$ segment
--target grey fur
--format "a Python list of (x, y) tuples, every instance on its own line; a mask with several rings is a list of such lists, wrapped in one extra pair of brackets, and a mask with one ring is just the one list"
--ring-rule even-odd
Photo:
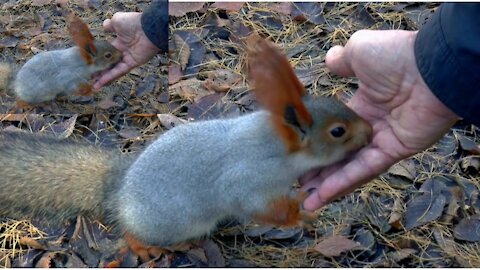
[[(306, 105), (314, 118), (314, 125), (307, 131), (308, 149), (287, 154), (286, 147), (271, 127), (268, 112), (261, 111), (230, 119), (204, 121), (182, 125), (167, 131), (145, 149), (132, 164), (114, 152), (87, 145), (36, 137), (32, 135), (0, 134), (0, 214), (51, 214), (55, 217), (70, 217), (77, 213), (91, 213), (103, 216), (122, 231), (127, 232), (146, 244), (164, 246), (207, 235), (215, 229), (217, 223), (231, 216), (242, 221), (266, 211), (268, 203), (274, 199), (289, 194), (292, 183), (300, 176), (314, 167), (329, 165), (344, 158), (349, 150), (345, 143), (355, 143), (352, 147), (356, 149), (366, 143), (370, 131), (367, 124), (336, 99), (319, 98), (306, 101)], [(327, 126), (332, 118), (353, 125), (362, 123), (347, 140), (328, 140)]]
[[(13, 84), (14, 92), (18, 98), (28, 103), (37, 103), (52, 100), (58, 95), (62, 94), (67, 95), (72, 94), (79, 89), (79, 84), (88, 84), (93, 74), (109, 67), (122, 58), (113, 53), (116, 49), (112, 45), (105, 41), (95, 41), (94, 44), (97, 49), (98, 55), (94, 55), (94, 64), (89, 64), (81, 57), (80, 50), (77, 46), (68, 49), (49, 51), (40, 53), (31, 58), (18, 72)], [(103, 58), (103, 53), (107, 51), (112, 52), (112, 58), (108, 60)]]

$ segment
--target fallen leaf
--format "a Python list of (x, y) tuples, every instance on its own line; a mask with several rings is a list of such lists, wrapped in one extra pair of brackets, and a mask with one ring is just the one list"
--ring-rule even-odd
[(432, 196), (432, 194), (426, 193), (416, 197), (411, 201), (407, 205), (407, 209), (404, 218), (404, 224), (406, 229), (410, 230), (416, 227), (430, 222), (439, 218), (443, 211), (444, 207), (446, 203), (446, 199), (444, 195), (440, 194), (436, 196)]
[(294, 69), (295, 73), (300, 81), (304, 86), (308, 86), (312, 84), (323, 75), (327, 73), (325, 66), (326, 65), (322, 63), (322, 64), (317, 65), (314, 67), (308, 68)]
[(394, 200), (394, 204), (388, 222), (391, 226), (397, 229), (402, 229), (403, 225), (402, 227), (401, 221), (404, 213), (403, 204), (403, 200), (402, 202), (399, 198), (395, 198)]
[(170, 113), (166, 114), (157, 114), (157, 116), (160, 121), (162, 125), (168, 129), (181, 125), (188, 122), (189, 121), (187, 121), (176, 116)]
[(216, 243), (210, 239), (208, 239), (204, 241), (203, 240), (202, 247), (204, 250), (206, 257), (208, 261), (208, 267), (225, 267), (225, 259), (221, 253), (220, 249)]
[(367, 250), (373, 250), (374, 247), (376, 242), (373, 233), (369, 230), (362, 228), (360, 228), (356, 233), (354, 237), (354, 241), (358, 243)]
[(316, 25), (325, 23), (325, 19), (323, 15), (323, 9), (324, 3), (306, 2), (293, 2), (293, 7), (291, 15), (294, 20), (304, 21), (306, 20)]
[(251, 237), (260, 237), (262, 236), (269, 231), (273, 229), (273, 227), (272, 226), (264, 225), (259, 225), (259, 226), (248, 229), (245, 233), (246, 236)]
[(75, 124), (78, 116), (79, 115), (75, 114), (74, 115), (69, 118), (69, 119), (57, 124), (51, 125), (50, 127), (51, 131), (55, 134), (55, 136), (62, 139), (67, 138), (72, 134), (75, 127)]
[(433, 178), (427, 179), (422, 185), (419, 190), (425, 193), (429, 193), (435, 196), (441, 193), (449, 191), (448, 190), (446, 185), (442, 179), (442, 177), (435, 177)]
[(46, 250), (47, 248), (47, 247), (36, 240), (32, 238), (26, 236), (22, 236), (21, 238), (20, 236), (19, 242), (21, 245), (25, 245), (35, 249)]
[[(225, 116), (228, 114), (225, 110), (226, 105), (220, 101), (224, 95), (216, 93), (210, 95), (204, 96), (197, 101), (191, 104), (187, 105), (188, 110), (187, 119), (213, 119), (217, 118), (221, 116)], [(234, 104), (229, 103), (230, 107), (234, 107)]]
[(314, 247), (314, 249), (323, 255), (328, 257), (332, 257), (339, 256), (343, 252), (355, 250), (363, 249), (359, 243), (351, 240), (344, 236), (338, 235), (337, 236), (333, 236), (323, 240)]
[(465, 136), (461, 135), (457, 133), (454, 133), (458, 141), (460, 146), (463, 150), (475, 155), (479, 155), (480, 153), (480, 147), (474, 141), (470, 139)]
[(51, 0), (33, 0), (32, 2), (32, 6), (37, 7), (41, 7), (49, 4), (53, 1)]
[(410, 248), (405, 248), (403, 249), (397, 250), (389, 252), (386, 255), (386, 260), (382, 260), (377, 263), (372, 266), (374, 267), (391, 267), (390, 262), (394, 262), (397, 263), (409, 257), (417, 252), (417, 250)]
[[(169, 85), (175, 84), (176, 83), (181, 80), (181, 79), (183, 76), (182, 69), (181, 65), (175, 63), (171, 63), (169, 66), (168, 73), (168, 79)], [(188, 63), (188, 60), (187, 61)], [(186, 64), (185, 65), (186, 67)]]
[(208, 260), (205, 253), (204, 249), (200, 248), (196, 248), (189, 250), (187, 253), (187, 257), (198, 267), (206, 267), (208, 263)]
[[(173, 33), (175, 40), (175, 34), (188, 45), (189, 54), (188, 63), (184, 69), (184, 75), (193, 75), (198, 73), (202, 66), (203, 60), (205, 58), (206, 50), (202, 42), (202, 39), (196, 34), (190, 31), (184, 30), (178, 30)], [(180, 48), (176, 48), (177, 53)], [(185, 45), (180, 45), (183, 46)]]
[(228, 260), (227, 263), (226, 267), (231, 268), (250, 268), (259, 267), (254, 263), (246, 260), (240, 259), (230, 259), (232, 260)]
[(450, 192), (452, 195), (448, 204), (448, 206), (446, 210), (442, 220), (446, 223), (451, 223), (454, 218), (458, 217), (458, 211), (460, 208), (460, 204), (463, 200), (463, 193), (460, 187), (459, 186), (455, 186), (455, 187), (450, 188)]
[(263, 238), (269, 240), (284, 240), (294, 238), (296, 239), (301, 236), (303, 232), (303, 228), (290, 228), (286, 229), (274, 229), (270, 230), (264, 234)]
[(203, 2), (170, 2), (168, 6), (169, 12), (169, 16), (178, 17), (184, 16), (185, 15), (190, 12), (193, 12), (198, 11), (203, 8), (203, 7), (205, 3)]
[(208, 78), (203, 85), (206, 89), (217, 92), (224, 92), (230, 90), (234, 86), (242, 80), (242, 76), (231, 71), (224, 69), (218, 69), (214, 71), (208, 72)]
[(228, 11), (237, 11), (241, 9), (245, 3), (246, 2), (215, 2), (211, 7), (220, 9)]
[(126, 128), (119, 131), (118, 133), (122, 138), (131, 140), (132, 139), (138, 140), (139, 139), (142, 137), (142, 133), (136, 128), (132, 128), (134, 127), (130, 128)]
[(470, 216), (463, 219), (454, 227), (454, 237), (457, 239), (471, 242), (475, 242), (480, 241), (480, 215), (473, 215), (475, 216)]
[(269, 6), (269, 9), (285, 15), (290, 15), (292, 11), (293, 7), (291, 2), (282, 2), (278, 3), (269, 3), (268, 8)]
[(415, 162), (411, 159), (405, 159), (393, 165), (388, 171), (389, 174), (395, 175), (402, 176), (410, 180), (414, 180), (416, 176), (417, 172), (417, 171), (415, 167)]
[(107, 110), (113, 107), (117, 107), (120, 105), (113, 100), (113, 95), (107, 95), (107, 96), (97, 103), (97, 106), (102, 109)]
[(5, 48), (11, 48), (16, 47), (18, 43), (21, 40), (17, 37), (11, 36), (9, 37), (2, 37), (2, 39), (0, 39), (0, 49)]
[(439, 155), (443, 157), (447, 157), (452, 155), (456, 153), (457, 145), (457, 139), (453, 135), (449, 133), (440, 139), (435, 145), (435, 150)]
[(32, 268), (35, 266), (34, 263), (38, 262), (38, 258), (44, 254), (45, 252), (42, 250), (32, 249), (30, 249), (26, 251), (26, 253), (21, 256), (19, 256), (15, 258), (13, 263), (13, 267), (20, 268)]
[(158, 76), (154, 75), (151, 74), (142, 79), (142, 80), (138, 85), (136, 92), (136, 96), (139, 97), (143, 96), (145, 93), (149, 93), (155, 90), (157, 86), (157, 83), (159, 80)]
[(260, 25), (262, 25), (268, 29), (270, 29), (278, 31), (282, 31), (284, 30), (284, 26), (281, 20), (278, 15), (270, 12), (264, 11), (258, 11), (252, 14), (252, 20)]
[(178, 58), (178, 61), (180, 65), (181, 71), (185, 70), (187, 66), (190, 56), (190, 48), (188, 44), (182, 39), (182, 37), (177, 34), (174, 34), (173, 37)]
[(187, 80), (183, 80), (175, 84), (170, 86), (170, 90), (172, 90), (184, 99), (191, 101), (195, 101), (195, 102), (201, 99), (202, 97), (207, 96), (213, 93), (212, 91), (209, 91), (203, 87), (204, 82), (199, 80), (195, 78), (192, 78)]
[(65, 263), (65, 267), (68, 268), (88, 268), (88, 264), (87, 266), (76, 254), (70, 254), (66, 253), (65, 256), (67, 256), (67, 262)]

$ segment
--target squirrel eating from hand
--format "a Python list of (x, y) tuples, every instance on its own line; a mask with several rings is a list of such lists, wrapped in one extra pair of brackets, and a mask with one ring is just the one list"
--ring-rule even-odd
[(0, 84), (13, 89), (17, 101), (17, 105), (21, 107), (27, 107), (30, 105), (53, 100), (59, 95), (69, 95), (73, 94), (87, 96), (93, 93), (91, 78), (94, 74), (112, 67), (122, 59), (122, 53), (105, 40), (94, 40), (94, 39), (86, 24), (78, 17), (72, 13), (68, 17), (69, 25), (68, 23), (69, 32), (76, 46), (67, 49), (48, 51), (37, 54), (24, 64), (16, 74), (12, 74), (12, 68), (6, 63), (1, 64), (0, 69)]
[(249, 77), (258, 99), (265, 109), (228, 119), (220, 119), (194, 122), (175, 127), (161, 135), (137, 156), (123, 155), (115, 151), (86, 144), (20, 132), (0, 132), (0, 215), (14, 218), (40, 216), (54, 221), (74, 218), (77, 214), (89, 214), (117, 227), (134, 251), (144, 260), (148, 258), (147, 246), (165, 247), (209, 235), (223, 219), (234, 218), (243, 221), (252, 219), (258, 222), (281, 226), (300, 226), (305, 216), (301, 209), (302, 195), (291, 195), (292, 186), (296, 179), (311, 169), (336, 163), (368, 143), (372, 130), (370, 125), (340, 101), (334, 98), (308, 96), (285, 56), (276, 47), (265, 40), (258, 38), (250, 47), (248, 54)]

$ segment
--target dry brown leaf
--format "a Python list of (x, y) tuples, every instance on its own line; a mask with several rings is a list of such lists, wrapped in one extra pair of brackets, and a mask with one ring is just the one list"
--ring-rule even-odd
[(389, 224), (397, 229), (399, 229), (403, 228), (401, 222), (403, 215), (404, 211), (403, 206), (402, 208), (403, 203), (399, 198), (395, 198), (394, 201), (394, 203), (390, 217), (388, 222)]
[(220, 9), (228, 11), (237, 11), (241, 9), (245, 3), (246, 2), (215, 2), (211, 7)]
[(74, 115), (69, 118), (69, 119), (58, 124), (51, 125), (51, 129), (57, 136), (57, 137), (62, 139), (67, 138), (72, 134), (75, 127), (75, 124), (78, 116), (79, 115), (75, 114)]
[(173, 37), (178, 57), (178, 61), (180, 65), (182, 71), (186, 69), (190, 56), (190, 48), (188, 44), (178, 35), (174, 33)]
[(119, 106), (120, 105), (113, 100), (113, 95), (108, 95), (97, 104), (98, 107), (105, 110), (110, 109), (110, 108)]
[(166, 114), (157, 114), (157, 116), (160, 121), (162, 125), (168, 129), (181, 125), (188, 122), (189, 121), (187, 121), (176, 116), (170, 113)]
[(183, 80), (175, 84), (170, 86), (170, 90), (172, 90), (176, 93), (181, 97), (187, 100), (192, 101), (197, 101), (203, 97), (209, 95), (213, 93), (213, 91), (209, 91), (205, 89), (203, 85), (205, 83), (195, 78), (191, 78), (193, 79)]
[(169, 85), (175, 84), (176, 83), (181, 80), (182, 76), (183, 78), (182, 68), (179, 64), (175, 63), (171, 63), (169, 66), (168, 73), (168, 79)]
[(21, 245), (25, 245), (35, 249), (46, 250), (47, 248), (46, 246), (40, 243), (36, 240), (32, 238), (26, 236), (22, 236), (21, 238), (20, 236), (19, 242)]
[(199, 10), (202, 9), (205, 3), (203, 2), (173, 2), (169, 3), (169, 14), (170, 16), (179, 17), (183, 16), (190, 12), (194, 12)]
[(458, 216), (458, 209), (460, 208), (460, 204), (459, 204), (462, 200), (463, 194), (462, 190), (459, 186), (455, 186), (450, 189), (451, 196), (450, 199), (448, 206), (442, 219), (445, 223), (452, 223), (452, 220)]
[(229, 90), (234, 86), (239, 83), (242, 79), (240, 75), (226, 69), (218, 69), (208, 73), (208, 79), (204, 83), (204, 87), (209, 90), (219, 92), (225, 92)]
[(389, 174), (402, 176), (410, 180), (414, 180), (416, 176), (416, 172), (415, 163), (412, 159), (405, 159), (407, 160), (403, 160), (396, 164), (391, 167), (388, 171)]
[(285, 15), (290, 15), (292, 11), (292, 3), (290, 2), (282, 2), (278, 3), (269, 3), (269, 9)]
[(363, 249), (360, 244), (341, 235), (336, 235), (323, 240), (314, 247), (315, 250), (319, 252), (325, 256), (332, 257), (339, 256), (343, 252), (355, 250)]

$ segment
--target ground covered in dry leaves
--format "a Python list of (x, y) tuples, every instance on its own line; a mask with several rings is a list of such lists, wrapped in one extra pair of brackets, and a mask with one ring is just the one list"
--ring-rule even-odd
[[(0, 117), (0, 129), (21, 129), (90, 141), (95, 144), (116, 147), (125, 152), (139, 152), (150, 141), (164, 131), (188, 121), (239, 115), (256, 109), (256, 103), (246, 81), (244, 39), (253, 31), (273, 41), (286, 52), (297, 74), (311, 95), (334, 95), (347, 99), (357, 88), (357, 80), (330, 75), (324, 65), (325, 52), (334, 45), (344, 44), (355, 31), (361, 29), (419, 29), (438, 4), (390, 3), (295, 3), (193, 3), (188, 4), (170, 4), (170, 48), (168, 66), (168, 93), (162, 86), (162, 55), (142, 69), (140, 73), (129, 74), (114, 85), (121, 88), (121, 98), (128, 105), (124, 108), (114, 107), (98, 112), (97, 96), (91, 103), (82, 104), (78, 115), (13, 115)], [(311, 228), (297, 228), (285, 230), (253, 224), (242, 225), (228, 221), (209, 239), (197, 246), (158, 258), (148, 264), (140, 264), (133, 254), (125, 254), (121, 266), (192, 266), (359, 267), (480, 267), (480, 210), (479, 183), (480, 153), (478, 128), (459, 122), (441, 141), (426, 151), (393, 166), (389, 171), (358, 190), (318, 211), (318, 218)], [(102, 266), (118, 258), (121, 241), (100, 223), (81, 217), (57, 228), (35, 221), (13, 221), (5, 217), (0, 227), (0, 263), (9, 266)], [(37, 8), (42, 10), (43, 27), (38, 30), (28, 28), (26, 40), (34, 40), (46, 25), (56, 26), (58, 31), (64, 31), (55, 12), (56, 8), (49, 4), (33, 8), (28, 1), (1, 1), (0, 18), (2, 35), (8, 32), (8, 19), (13, 21), (18, 16), (32, 16)], [(111, 2), (90, 0), (68, 5), (75, 9), (83, 8), (82, 16), (95, 27), (95, 35), (103, 35), (100, 22), (115, 11), (140, 9), (144, 1), (134, 8), (133, 1)], [(23, 36), (8, 34), (12, 41), (1, 40), (1, 54), (20, 62), (32, 56), (32, 48), (45, 43), (40, 40), (23, 50)], [(148, 76), (154, 76), (155, 87), (143, 95), (129, 95), (147, 80)], [(75, 112), (67, 101), (58, 106), (59, 111)], [(8, 101), (9, 96), (0, 92), (0, 100)], [(142, 110), (159, 115), (139, 115)], [(66, 45), (66, 37), (59, 40)]]

